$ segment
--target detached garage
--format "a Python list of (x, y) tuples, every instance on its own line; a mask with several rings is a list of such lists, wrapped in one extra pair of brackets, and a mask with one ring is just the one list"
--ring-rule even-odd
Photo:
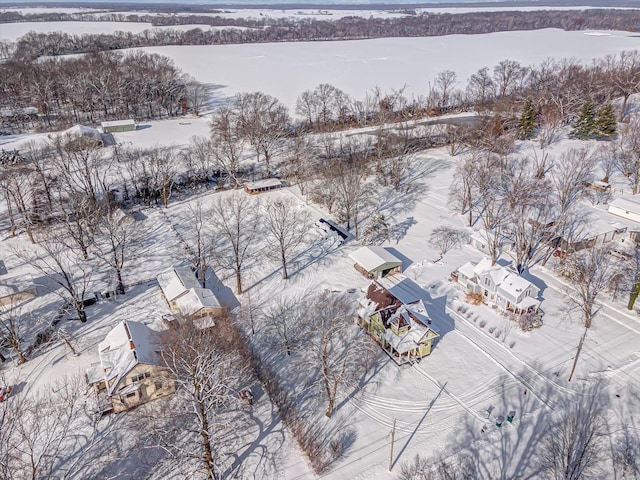
[(366, 246), (357, 250), (348, 256), (355, 262), (354, 268), (367, 277), (377, 279), (392, 274), (402, 272), (402, 260), (398, 258), (388, 250), (382, 247), (372, 246)]
[(609, 204), (608, 212), (615, 215), (640, 223), (640, 203), (626, 198), (617, 198)]
[(101, 122), (101, 126), (104, 133), (112, 133), (132, 131), (136, 131), (136, 125), (134, 119), (128, 119), (124, 120), (108, 121)]

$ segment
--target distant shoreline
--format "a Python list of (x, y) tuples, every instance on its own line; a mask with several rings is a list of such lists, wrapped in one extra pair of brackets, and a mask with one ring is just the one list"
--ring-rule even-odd
[(24, 1), (3, 2), (2, 8), (28, 8), (32, 7), (47, 8), (63, 8), (118, 9), (125, 7), (134, 10), (146, 10), (180, 12), (203, 13), (226, 8), (254, 10), (252, 9), (305, 10), (323, 9), (330, 10), (399, 10), (406, 9), (473, 8), (498, 7), (512, 8), (517, 7), (563, 7), (640, 8), (639, 0), (550, 0), (544, 1), (526, 0), (504, 1), (445, 2), (431, 3), (359, 3), (355, 1), (351, 3), (254, 3), (198, 3), (207, 0), (196, 0), (192, 3), (175, 2), (171, 0), (146, 3), (125, 0), (121, 1), (85, 0), (85, 1), (51, 2)]

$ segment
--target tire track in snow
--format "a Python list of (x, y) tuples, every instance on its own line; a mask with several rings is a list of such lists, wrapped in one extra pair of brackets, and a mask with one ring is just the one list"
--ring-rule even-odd
[[(447, 306), (446, 310), (449, 315), (457, 320), (455, 324), (455, 330), (472, 344), (478, 348), (508, 373), (521, 383), (537, 398), (553, 411), (555, 407), (555, 402), (548, 393), (542, 392), (560, 391), (573, 398), (578, 395), (575, 391), (560, 385), (547, 378), (537, 370), (518, 358), (504, 346), (496, 343), (490, 338), (475, 329), (471, 323), (458, 313)], [(523, 374), (514, 372), (512, 367), (514, 363), (527, 373)]]

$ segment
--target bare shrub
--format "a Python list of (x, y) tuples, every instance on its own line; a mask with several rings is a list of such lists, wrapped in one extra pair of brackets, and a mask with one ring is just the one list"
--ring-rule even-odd
[(466, 295), (466, 301), (474, 305), (478, 305), (483, 303), (483, 301), (482, 294), (478, 293), (474, 293), (468, 292)]

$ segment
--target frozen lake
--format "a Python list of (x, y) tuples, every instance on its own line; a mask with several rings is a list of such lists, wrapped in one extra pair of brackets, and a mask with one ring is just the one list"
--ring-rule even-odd
[(454, 70), (458, 75), (458, 87), (463, 87), (470, 75), (486, 65), (491, 68), (504, 59), (516, 60), (525, 65), (538, 64), (548, 58), (575, 58), (583, 62), (640, 47), (640, 36), (627, 32), (564, 31), (556, 29), (531, 31), (503, 32), (480, 35), (455, 35), (435, 37), (374, 39), (370, 40), (203, 46), (146, 47), (145, 51), (170, 56), (179, 68), (205, 83), (219, 86), (218, 94), (224, 97), (243, 91), (262, 91), (278, 98), (293, 109), (300, 93), (321, 83), (329, 83), (360, 99), (377, 84), (384, 90), (399, 89), (406, 85), (408, 95), (425, 95), (430, 83), (441, 70)]

